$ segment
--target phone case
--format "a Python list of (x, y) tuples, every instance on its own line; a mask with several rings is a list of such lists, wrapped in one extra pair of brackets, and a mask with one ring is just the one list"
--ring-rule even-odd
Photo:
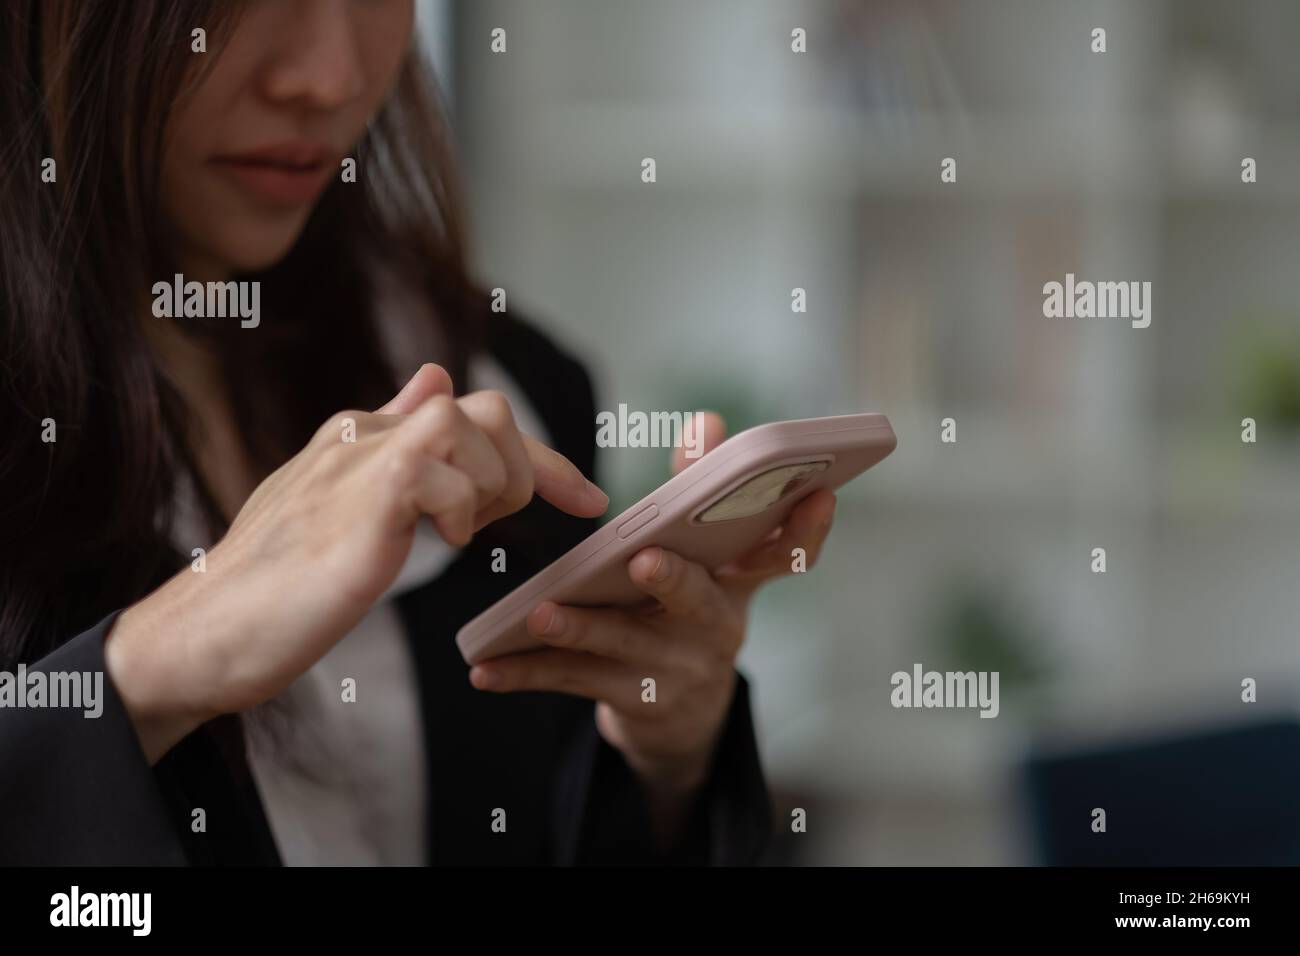
[[(703, 456), (462, 627), (455, 638), (466, 663), (543, 646), (526, 631), (526, 616), (543, 601), (587, 607), (631, 605), (647, 601), (647, 596), (630, 582), (626, 562), (642, 548), (657, 545), (715, 569), (743, 555), (778, 527), (793, 506), (820, 488), (837, 488), (884, 459), (896, 446), (896, 436), (884, 414), (856, 414), (764, 424), (737, 434)], [(782, 465), (827, 461), (826, 469), (755, 515), (701, 524), (697, 516), (752, 478)]]

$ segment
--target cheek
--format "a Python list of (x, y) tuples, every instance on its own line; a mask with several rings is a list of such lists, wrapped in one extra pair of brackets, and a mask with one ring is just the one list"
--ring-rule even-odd
[(182, 250), (189, 250), (203, 234), (203, 213), (209, 204), (204, 198), (201, 171), (203, 152), (200, 144), (193, 141), (182, 119), (171, 132), (164, 156), (160, 187), (162, 208), (175, 239)]
[(360, 51), (367, 83), (364, 108), (368, 117), (376, 110), (392, 89), (402, 66), (411, 49), (414, 24), (413, 6), (408, 0), (390, 0), (381, 16), (376, 16), (369, 27), (359, 39)]

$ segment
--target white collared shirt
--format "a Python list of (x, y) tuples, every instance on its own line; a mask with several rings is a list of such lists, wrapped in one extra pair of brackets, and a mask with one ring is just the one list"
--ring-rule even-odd
[[(418, 689), (411, 654), (393, 599), (438, 577), (457, 553), (438, 536), (429, 521), (418, 524), (411, 552), (397, 579), (359, 624), (285, 692), (244, 719), (249, 763), (283, 862), (287, 865), (418, 865), (426, 863), (426, 759)], [(495, 389), (507, 394), (520, 429), (544, 442), (550, 438), (516, 382), (492, 359), (481, 355), (470, 362), (469, 376), (473, 389)], [(343, 680), (355, 681), (355, 702), (343, 702)], [(450, 630), (437, 639), (453, 640)]]

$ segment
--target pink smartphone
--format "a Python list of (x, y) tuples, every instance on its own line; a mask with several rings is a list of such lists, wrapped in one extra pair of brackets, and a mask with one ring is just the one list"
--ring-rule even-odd
[(713, 569), (738, 558), (768, 537), (797, 503), (820, 488), (837, 488), (884, 459), (896, 446), (896, 437), (884, 414), (857, 414), (765, 424), (737, 434), (698, 460), (466, 624), (458, 632), (456, 642), (467, 664), (543, 646), (526, 631), (526, 616), (544, 601), (587, 607), (636, 605), (648, 599), (628, 578), (626, 563), (641, 549), (656, 544)]

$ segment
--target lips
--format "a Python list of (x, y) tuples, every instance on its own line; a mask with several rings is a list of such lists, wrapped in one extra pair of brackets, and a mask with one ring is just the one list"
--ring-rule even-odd
[(334, 167), (334, 151), (322, 145), (303, 142), (290, 142), (232, 154), (219, 155), (211, 160), (213, 165), (253, 198), (272, 205), (289, 206), (299, 205), (313, 201), (324, 186)]

